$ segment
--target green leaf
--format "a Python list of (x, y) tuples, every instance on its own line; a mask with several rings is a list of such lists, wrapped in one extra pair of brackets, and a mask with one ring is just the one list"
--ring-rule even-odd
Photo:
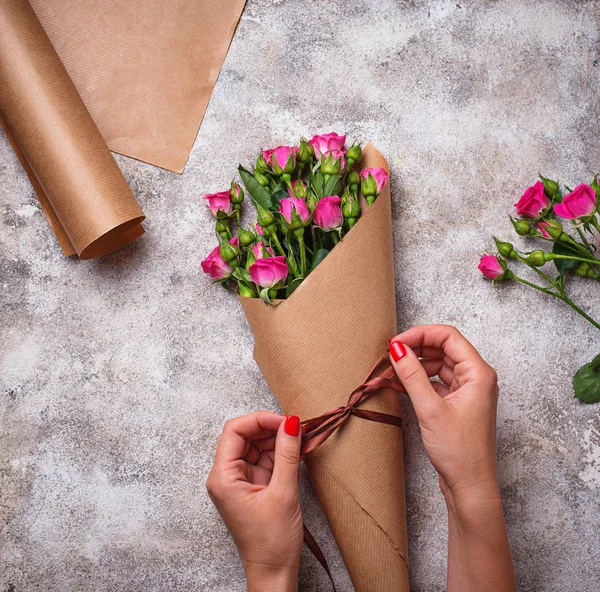
[(244, 281), (246, 281), (251, 283), (252, 281), (250, 274), (246, 270), (241, 267), (239, 267), (234, 270), (233, 274), (232, 274), (234, 278)]
[(291, 295), (297, 288), (302, 282), (305, 278), (296, 278), (288, 284), (286, 288), (286, 298), (289, 298)]
[(278, 190), (274, 190), (271, 194), (272, 208), (271, 208), (274, 212), (279, 210), (281, 200), (290, 197), (288, 193), (285, 190), (279, 189)]
[(323, 261), (324, 258), (328, 255), (330, 251), (329, 250), (324, 248), (321, 248), (314, 252), (312, 260), (310, 270), (311, 268), (311, 271), (315, 269), (318, 264)]
[(574, 396), (582, 401), (586, 403), (593, 403), (600, 402), (600, 353), (591, 363), (586, 364), (579, 369), (575, 375), (573, 380)]
[(239, 165), (238, 170), (241, 178), (253, 202), (257, 205), (269, 210), (272, 209), (272, 204), (271, 197), (268, 191), (254, 178), (252, 174), (241, 165)]
[[(553, 261), (561, 276), (564, 276), (566, 272), (578, 266), (579, 262), (575, 260), (565, 259), (556, 259)], [(561, 242), (557, 241), (554, 245), (552, 252), (561, 255), (574, 256), (576, 255), (573, 250), (566, 246)]]
[(339, 195), (341, 187), (341, 175), (332, 175), (328, 180), (324, 187), (323, 192), (323, 196)]
[(309, 176), (311, 185), (315, 194), (318, 199), (321, 199), (325, 194), (323, 193), (324, 189), (324, 179), (323, 174), (319, 172), (314, 173), (311, 170)]

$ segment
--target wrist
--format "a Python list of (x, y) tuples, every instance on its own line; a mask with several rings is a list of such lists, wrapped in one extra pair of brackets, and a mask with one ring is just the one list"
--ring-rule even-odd
[(480, 524), (487, 517), (493, 515), (498, 512), (502, 513), (502, 503), (499, 489), (496, 480), (479, 483), (478, 485), (466, 488), (454, 489), (447, 489), (444, 493), (447, 508), (450, 519), (457, 520), (466, 526)]
[(244, 562), (247, 580), (247, 588), (248, 592), (297, 592), (298, 588), (298, 578), (299, 568), (295, 568), (288, 566), (281, 566)]

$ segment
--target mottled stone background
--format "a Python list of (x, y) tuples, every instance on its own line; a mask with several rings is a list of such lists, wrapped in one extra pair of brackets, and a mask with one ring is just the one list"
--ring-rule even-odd
[[(392, 173), (399, 327), (434, 322), (455, 323), (498, 371), (501, 384), (498, 430), (499, 472), (520, 591), (597, 591), (600, 585), (600, 406), (586, 406), (572, 400), (571, 374), (600, 351), (599, 332), (559, 303), (512, 284), (493, 289), (476, 271), (478, 255), (491, 246), (491, 235), (511, 236), (507, 218), (511, 205), (539, 171), (573, 185), (600, 171), (598, 57), (600, 2), (585, 1), (321, 2), (249, 0), (184, 175), (180, 176), (123, 157), (117, 159), (148, 217), (146, 237), (100, 261), (83, 262), (62, 257), (25, 175), (4, 139), (0, 137), (0, 288), (1, 500), (0, 591), (242, 591), (245, 584), (237, 553), (203, 487), (225, 419), (276, 404), (252, 359), (252, 337), (236, 300), (219, 289), (210, 289), (198, 263), (215, 244), (211, 221), (200, 199), (201, 193), (226, 188), (238, 162), (248, 163), (258, 148), (333, 129), (374, 144), (389, 157)], [(426, 592), (444, 590), (447, 552), (446, 512), (434, 472), (423, 451), (413, 410), (407, 401), (405, 444), (412, 590)], [(301, 491), (307, 521), (330, 559), (341, 591), (352, 589), (321, 511), (308, 484)], [(303, 555), (302, 590), (328, 590), (328, 583), (313, 558)], [(572, 282), (573, 295), (600, 317), (597, 283)]]

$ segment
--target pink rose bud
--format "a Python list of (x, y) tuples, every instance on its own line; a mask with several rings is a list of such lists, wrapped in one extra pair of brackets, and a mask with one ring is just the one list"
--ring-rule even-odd
[[(201, 266), (204, 272), (208, 274), (212, 278), (219, 280), (228, 278), (233, 273), (233, 267), (228, 263), (224, 261), (220, 254), (221, 247), (217, 246), (201, 263)], [(237, 237), (234, 237), (230, 242), (237, 247), (238, 243)]]
[(544, 189), (543, 181), (539, 181), (526, 190), (518, 202), (514, 205), (519, 215), (528, 218), (537, 219), (542, 216), (550, 205), (550, 201), (546, 195)]
[(341, 136), (334, 132), (326, 134), (316, 135), (308, 142), (313, 147), (316, 158), (320, 158), (323, 153), (334, 150), (344, 151), (344, 147), (346, 139), (345, 135)]
[(330, 150), (322, 154), (321, 163), (321, 172), (326, 175), (337, 175), (346, 167), (346, 160), (344, 151), (338, 150)]
[[(255, 244), (251, 246), (254, 256), (257, 260), (269, 256), (274, 257), (274, 250), (270, 247), (266, 247), (262, 241)], [(265, 248), (267, 253), (265, 256)]]
[(231, 201), (230, 190), (210, 194), (206, 194), (202, 197), (208, 202), (207, 206), (211, 213), (216, 218), (221, 218), (230, 216), (234, 210)]
[(279, 175), (292, 173), (296, 165), (296, 154), (298, 150), (298, 147), (286, 146), (280, 146), (273, 149), (268, 149), (263, 151), (263, 157), (275, 173)]
[(314, 218), (313, 218), (315, 225), (326, 231), (334, 230), (342, 226), (343, 218), (341, 207), (341, 198), (337, 196), (325, 196), (317, 204), (314, 213)]
[(311, 215), (304, 199), (289, 197), (281, 200), (280, 205), (280, 212), (288, 223), (291, 226), (293, 222), (293, 211), (295, 209), (300, 218), (301, 223), (300, 226), (304, 225), (307, 222)]
[(385, 187), (389, 180), (389, 175), (383, 168), (377, 167), (379, 168), (369, 168), (362, 170), (360, 174), (361, 184), (361, 191), (365, 198), (372, 197), (377, 197)]
[(552, 238), (550, 234), (548, 233), (547, 229), (550, 225), (545, 221), (539, 221), (537, 227), (539, 231), (546, 239), (550, 239)]
[(492, 280), (502, 279), (506, 271), (506, 263), (503, 268), (501, 260), (494, 256), (488, 255), (484, 255), (481, 259), (478, 268), (485, 277)]
[(256, 223), (255, 225), (257, 233), (258, 234), (261, 236), (264, 236), (264, 232), (260, 224)]
[(554, 210), (555, 214), (566, 219), (573, 219), (584, 218), (592, 215), (596, 210), (596, 195), (592, 187), (586, 184), (580, 184), (569, 194), (564, 197), (561, 203), (555, 205)]
[(288, 266), (283, 255), (277, 257), (261, 258), (256, 260), (249, 268), (250, 275), (253, 282), (262, 288), (273, 288), (278, 284), (284, 282), (288, 274)]

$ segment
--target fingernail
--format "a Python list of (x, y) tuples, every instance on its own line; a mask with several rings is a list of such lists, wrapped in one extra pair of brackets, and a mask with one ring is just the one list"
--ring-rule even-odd
[(403, 358), (406, 354), (406, 349), (404, 345), (399, 341), (392, 341), (389, 346), (389, 350), (394, 361), (397, 362)]
[(284, 427), (285, 433), (291, 436), (298, 436), (300, 428), (300, 420), (298, 416), (287, 416), (285, 422)]

